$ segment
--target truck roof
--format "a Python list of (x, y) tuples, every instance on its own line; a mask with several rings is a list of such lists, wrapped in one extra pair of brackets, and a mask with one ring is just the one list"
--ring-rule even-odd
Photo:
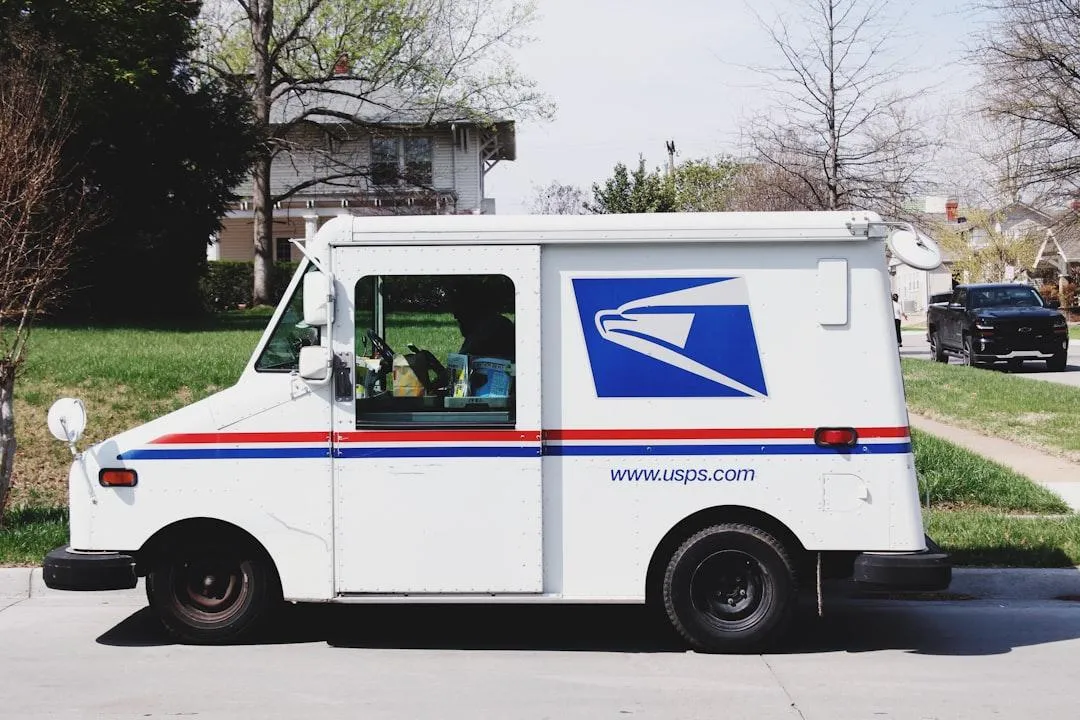
[(1034, 289), (1031, 285), (1025, 283), (1013, 282), (999, 282), (997, 283), (969, 283), (957, 285), (955, 289), (961, 288), (970, 289), (996, 288), (1009, 287), (1020, 287)]
[[(317, 241), (332, 245), (355, 244), (531, 244), (667, 242), (738, 242), (867, 241), (867, 226), (882, 222), (876, 212), (669, 213), (556, 216), (533, 215), (477, 216), (339, 216), (327, 221), (317, 233)], [(876, 240), (884, 236), (884, 226), (881, 233), (871, 233)]]

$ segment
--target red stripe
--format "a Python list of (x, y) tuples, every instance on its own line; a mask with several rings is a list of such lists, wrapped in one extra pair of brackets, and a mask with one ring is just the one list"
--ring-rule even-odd
[(221, 433), (180, 433), (168, 434), (151, 441), (150, 444), (225, 444), (248, 443), (330, 443), (330, 433), (326, 431), (315, 431), (313, 432), (251, 432)]
[(436, 431), (372, 431), (345, 432), (335, 433), (335, 442), (341, 443), (346, 442), (360, 443), (365, 442), (470, 442), (519, 442), (538, 443), (541, 439), (540, 431), (496, 430), (458, 430)]
[[(541, 437), (546, 441), (601, 440), (758, 440), (813, 439), (815, 428), (717, 428), (711, 429), (689, 428), (678, 429), (655, 428), (651, 429), (610, 429), (544, 430)], [(497, 430), (463, 430), (432, 431), (382, 431), (378, 430), (334, 433), (334, 443), (394, 442), (540, 442), (541, 431)], [(281, 444), (288, 443), (330, 443), (330, 433), (323, 431), (304, 432), (173, 433), (152, 440), (149, 444), (230, 444), (253, 443)], [(889, 438), (903, 438), (910, 434), (907, 426), (855, 428), (860, 439)]]

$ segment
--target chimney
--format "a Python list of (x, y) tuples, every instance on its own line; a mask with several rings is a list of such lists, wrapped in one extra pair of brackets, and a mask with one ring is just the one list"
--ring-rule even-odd
[(958, 200), (955, 198), (948, 198), (946, 202), (946, 218), (948, 222), (956, 222), (958, 214)]
[(333, 71), (334, 75), (346, 75), (350, 74), (350, 67), (349, 58), (346, 53), (342, 53), (336, 60)]

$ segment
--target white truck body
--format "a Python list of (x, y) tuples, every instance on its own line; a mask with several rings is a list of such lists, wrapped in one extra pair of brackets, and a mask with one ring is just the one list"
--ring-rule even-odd
[[(357, 318), (367, 277), (500, 275), (513, 281), (515, 346), (513, 415), (480, 425), (401, 416), (386, 425), (360, 416), (358, 397), (341, 395), (340, 383), (304, 380), (294, 366), (281, 371), (256, 367), (278, 324), (303, 295), (305, 259), (236, 386), (93, 446), (81, 454), (70, 473), (71, 550), (137, 553), (162, 531), (195, 518), (211, 518), (249, 533), (274, 561), (284, 599), (300, 601), (486, 601), (644, 602), (649, 578), (680, 527), (693, 529), (694, 518), (731, 507), (780, 525), (808, 552), (916, 553), (926, 549), (891, 307), (883, 225), (876, 215), (864, 213), (752, 213), (642, 216), (335, 218), (305, 248), (331, 280), (331, 312), (317, 342), (339, 358), (353, 388), (354, 353), (365, 347)], [(135, 487), (102, 487), (97, 481), (102, 468), (134, 468), (139, 479)], [(853, 445), (829, 445), (828, 428), (855, 429)]]

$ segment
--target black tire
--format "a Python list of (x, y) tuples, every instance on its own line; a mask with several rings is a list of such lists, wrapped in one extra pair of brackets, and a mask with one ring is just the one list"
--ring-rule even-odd
[(146, 579), (146, 593), (151, 608), (171, 635), (182, 642), (194, 644), (220, 644), (238, 641), (250, 634), (281, 601), (280, 584), (270, 559), (259, 549), (247, 544), (224, 543), (177, 548), (161, 555), (153, 561)]
[(965, 337), (963, 341), (963, 358), (964, 364), (970, 367), (977, 367), (980, 365), (975, 360), (970, 337)]
[(742, 524), (720, 524), (700, 531), (689, 538), (676, 550), (668, 564), (663, 581), (662, 593), (665, 610), (674, 627), (695, 649), (706, 652), (742, 652), (760, 649), (779, 638), (789, 623), (796, 604), (796, 579), (793, 564), (783, 545), (769, 534), (753, 526)]
[(930, 335), (930, 343), (931, 353), (934, 361), (941, 363), (948, 363), (948, 357), (940, 342), (937, 331)]
[(1046, 367), (1048, 371), (1057, 372), (1065, 371), (1067, 366), (1067, 353), (1063, 351), (1063, 352), (1056, 354), (1051, 358), (1046, 361)]

